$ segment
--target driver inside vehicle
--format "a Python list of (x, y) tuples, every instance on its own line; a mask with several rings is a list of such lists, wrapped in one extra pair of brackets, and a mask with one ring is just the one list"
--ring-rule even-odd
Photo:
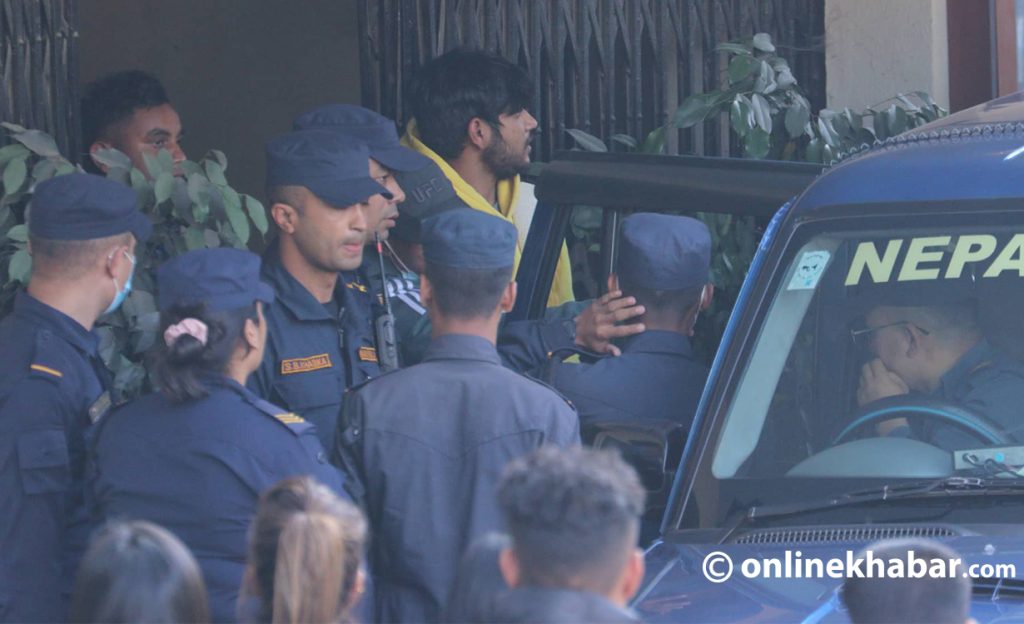
[[(918, 394), (940, 399), (986, 418), (998, 426), (1015, 442), (1024, 441), (1020, 432), (1024, 427), (1024, 365), (992, 346), (985, 337), (978, 321), (977, 307), (973, 300), (920, 307), (885, 305), (876, 305), (864, 316), (864, 327), (852, 331), (854, 339), (872, 358), (861, 367), (856, 398), (861, 407), (893, 396)], [(913, 425), (904, 418), (895, 418), (879, 423), (876, 430), (881, 435), (917, 438), (944, 449), (951, 450), (978, 446), (977, 438), (950, 424), (933, 420)]]

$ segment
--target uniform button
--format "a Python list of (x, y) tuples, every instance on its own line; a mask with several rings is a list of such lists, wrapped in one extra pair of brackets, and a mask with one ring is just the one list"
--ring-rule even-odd
[(320, 451), (317, 455), (317, 461), (320, 463), (326, 463), (326, 456), (324, 452)]

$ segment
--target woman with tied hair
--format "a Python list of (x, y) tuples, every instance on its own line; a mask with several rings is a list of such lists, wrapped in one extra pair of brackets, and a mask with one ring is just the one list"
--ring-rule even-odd
[(245, 592), (260, 601), (259, 621), (266, 624), (339, 623), (350, 621), (349, 612), (364, 591), (364, 578), (361, 566), (366, 536), (366, 522), (360, 511), (353, 505), (340, 499), (330, 490), (309, 477), (286, 479), (270, 489), (261, 497), (256, 517), (250, 530), (249, 555)]
[(74, 623), (101, 623), (146, 622), (154, 624), (193, 623), (209, 622), (206, 592), (201, 573), (194, 557), (180, 541), (167, 531), (151, 523), (138, 521), (109, 524), (96, 534), (79, 567), (73, 594), (70, 621)]
[(195, 553), (207, 584), (213, 621), (234, 621), (246, 560), (246, 534), (261, 492), (287, 477), (311, 474), (340, 495), (343, 477), (327, 460), (312, 424), (255, 396), (243, 385), (263, 359), (267, 330), (263, 309), (274, 300), (273, 290), (260, 279), (260, 259), (252, 253), (225, 248), (192, 251), (167, 261), (158, 271), (158, 301), (161, 314), (160, 339), (154, 358), (154, 381), (159, 391), (120, 407), (101, 420), (95, 437), (90, 485), (95, 517), (142, 519), (158, 523), (177, 535)]

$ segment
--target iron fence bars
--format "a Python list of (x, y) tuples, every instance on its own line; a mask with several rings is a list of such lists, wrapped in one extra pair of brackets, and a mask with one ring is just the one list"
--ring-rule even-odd
[[(77, 161), (80, 154), (78, 108), (78, 15), (77, 0), (0, 0), (0, 116), (1, 120), (48, 132), (55, 138), (62, 153)], [(0, 144), (6, 143), (6, 139), (0, 136)]]
[[(541, 160), (549, 159), (553, 151), (573, 146), (566, 128), (578, 128), (607, 139), (617, 133), (641, 138), (664, 122), (686, 96), (719, 88), (724, 81), (723, 55), (714, 51), (720, 43), (759, 32), (769, 32), (815, 109), (825, 106), (824, 0), (359, 0), (360, 56), (363, 104), (403, 123), (407, 120), (402, 86), (419, 66), (429, 59), (460, 45), (483, 47), (515, 61), (530, 73), (536, 88), (533, 112), (541, 126), (535, 149)], [(669, 150), (712, 155), (739, 154), (729, 137), (726, 119), (715, 127), (695, 128), (669, 137)]]

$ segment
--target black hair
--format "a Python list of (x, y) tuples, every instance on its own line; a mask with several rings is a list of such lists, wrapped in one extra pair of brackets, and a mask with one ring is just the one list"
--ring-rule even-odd
[(511, 544), (509, 536), (499, 533), (487, 533), (473, 541), (462, 556), (456, 572), (456, 576), (442, 622), (479, 622), (486, 621), (493, 608), (492, 603), (496, 596), (509, 588), (502, 575), (499, 564), (500, 552)]
[(503, 292), (512, 279), (512, 266), (502, 267), (495, 269), (469, 269), (455, 268), (432, 263), (428, 260), (425, 264), (425, 274), (430, 283), (438, 310), (445, 316), (463, 319), (473, 319), (487, 317), (493, 313), (497, 307)]
[(96, 534), (77, 571), (69, 621), (77, 623), (118, 622), (150, 622), (158, 624), (185, 622), (209, 622), (207, 597), (201, 572), (193, 556), (181, 541), (165, 529), (147, 522), (135, 521), (107, 525)]
[[(161, 327), (158, 339), (158, 347), (152, 357), (156, 385), (165, 396), (173, 402), (182, 402), (208, 396), (208, 389), (201, 378), (206, 375), (218, 375), (223, 374), (242, 335), (247, 320), (258, 322), (257, 304), (226, 312), (214, 312), (207, 309), (204, 303), (175, 305), (161, 314)], [(189, 318), (199, 320), (207, 326), (207, 341), (205, 345), (193, 336), (186, 334), (179, 336), (169, 346), (162, 338), (167, 328)]]
[(523, 584), (528, 585), (581, 589), (570, 585), (574, 580), (586, 584), (582, 589), (604, 594), (612, 589), (637, 542), (640, 518), (644, 510), (646, 493), (635, 470), (616, 453), (577, 447), (566, 449), (546, 446), (509, 464), (498, 487), (498, 499), (511, 537)]
[(130, 246), (133, 238), (130, 232), (123, 233), (97, 239), (75, 240), (59, 240), (29, 236), (34, 274), (71, 280), (79, 278), (88, 273), (103, 254), (108, 253), (112, 247)]
[(479, 118), (496, 127), (502, 114), (514, 114), (528, 107), (533, 97), (533, 88), (529, 77), (524, 70), (501, 56), (481, 50), (458, 48), (429, 61), (416, 72), (409, 84), (409, 105), (421, 140), (442, 158), (449, 159), (457, 157), (466, 145), (468, 123), (474, 118)]
[(948, 574), (944, 577), (932, 577), (929, 573), (920, 578), (912, 578), (905, 574), (902, 578), (889, 578), (873, 572), (868, 579), (869, 565), (865, 566), (864, 578), (850, 577), (843, 584), (842, 597), (853, 624), (869, 624), (890, 622), (944, 624), (963, 624), (969, 616), (971, 593), (971, 581), (963, 576), (964, 569), (949, 570), (949, 560), (961, 558), (956, 552), (942, 544), (930, 540), (912, 539), (877, 543), (866, 548), (875, 560), (882, 560), (885, 570), (890, 570), (890, 560), (902, 560), (904, 571), (909, 570), (909, 553), (913, 552), (915, 561), (924, 561), (930, 570), (933, 560), (941, 559)]
[[(138, 109), (152, 108), (170, 103), (164, 88), (158, 79), (150, 73), (140, 70), (128, 70), (106, 75), (85, 86), (81, 104), (82, 144), (86, 150), (96, 141), (104, 138), (110, 127), (127, 119)], [(92, 159), (85, 159), (88, 164)]]

